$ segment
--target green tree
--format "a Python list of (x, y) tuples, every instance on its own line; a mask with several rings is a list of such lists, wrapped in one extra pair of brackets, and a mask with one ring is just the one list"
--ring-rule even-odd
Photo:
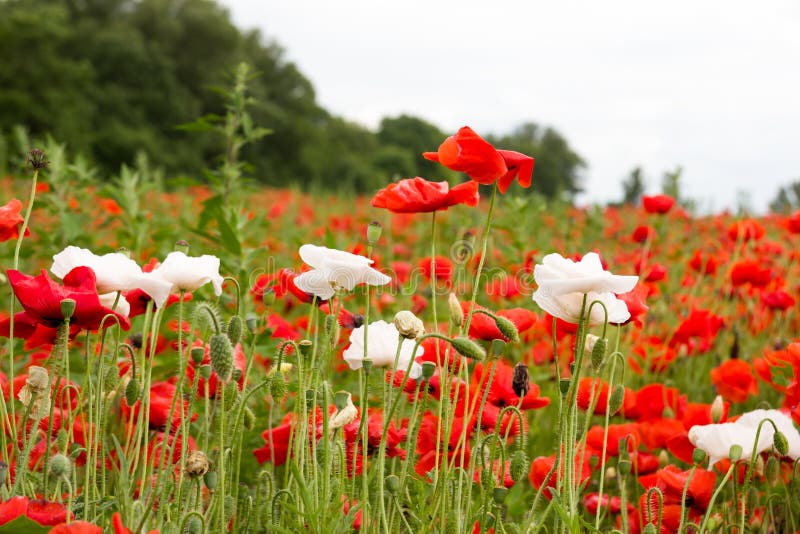
[(636, 205), (639, 204), (644, 193), (645, 189), (645, 185), (642, 168), (638, 167), (632, 169), (622, 184), (623, 190), (623, 195), (622, 204)]
[(439, 164), (427, 160), (422, 156), (423, 152), (436, 150), (447, 136), (436, 126), (420, 118), (404, 114), (397, 117), (387, 117), (382, 120), (377, 135), (379, 140), (382, 145), (395, 147), (408, 153), (412, 166), (407, 169), (398, 170), (402, 177), (410, 177), (419, 176), (433, 181), (452, 180), (455, 174)]

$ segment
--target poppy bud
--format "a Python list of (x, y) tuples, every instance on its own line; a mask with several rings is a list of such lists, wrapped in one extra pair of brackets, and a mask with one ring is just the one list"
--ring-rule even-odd
[(76, 301), (70, 298), (64, 298), (60, 303), (61, 313), (65, 320), (67, 320), (71, 318), (75, 311), (76, 305)]
[(388, 475), (385, 480), (385, 485), (390, 494), (394, 495), (397, 494), (400, 488), (400, 483), (399, 478), (395, 475)]
[(270, 393), (274, 400), (278, 401), (282, 400), (285, 395), (287, 391), (287, 385), (284, 379), (282, 374), (279, 373), (274, 376), (270, 382)]
[(393, 323), (402, 337), (406, 339), (417, 339), (425, 333), (424, 323), (417, 317), (412, 312), (404, 310), (399, 312), (395, 315)]
[(218, 475), (216, 471), (208, 471), (204, 476), (204, 481), (207, 488), (212, 492), (216, 490), (218, 482)]
[(710, 410), (710, 416), (713, 423), (718, 423), (722, 420), (724, 413), (724, 403), (723, 399), (721, 395), (717, 395), (712, 403)]
[(307, 359), (311, 354), (311, 350), (313, 345), (311, 340), (304, 339), (299, 342), (298, 345), (302, 356)]
[(340, 330), (340, 326), (336, 316), (332, 315), (327, 315), (325, 318), (325, 329), (326, 335), (330, 341), (331, 345), (337, 345), (339, 340)]
[(658, 457), (659, 462), (659, 466), (663, 468), (664, 467), (670, 463), (670, 460), (669, 455), (665, 449), (662, 449), (659, 454)]
[[(608, 341), (606, 338), (597, 338), (594, 343), (591, 349), (591, 359), (593, 368), (596, 372), (600, 370), (607, 351)], [(587, 345), (589, 340), (587, 336)]]
[(692, 454), (692, 458), (693, 464), (698, 465), (702, 464), (706, 460), (706, 455), (705, 451), (699, 448), (695, 448)]
[(211, 364), (214, 371), (223, 382), (227, 382), (231, 377), (233, 366), (233, 347), (228, 337), (223, 334), (215, 334), (210, 337), (209, 348)]
[(208, 381), (212, 374), (213, 370), (211, 366), (211, 365), (206, 364), (200, 366), (200, 375), (204, 380)]
[(47, 161), (45, 153), (41, 149), (35, 148), (30, 150), (28, 154), (28, 163), (34, 170), (38, 170), (46, 168), (50, 163)]
[(246, 430), (252, 430), (255, 426), (256, 421), (256, 417), (253, 411), (248, 407), (244, 407), (243, 414), (243, 425)]
[(425, 380), (429, 380), (434, 374), (436, 370), (436, 365), (432, 362), (426, 362), (428, 361), (422, 363), (422, 375)]
[(224, 404), (223, 409), (227, 411), (231, 410), (234, 406), (239, 397), (238, 386), (235, 381), (230, 381), (224, 385)]
[(51, 474), (56, 478), (65, 477), (69, 477), (71, 469), (71, 461), (64, 455), (59, 453), (52, 456), (50, 460), (49, 469)]
[(202, 534), (203, 530), (203, 524), (200, 518), (192, 514), (186, 521), (185, 534)]
[(779, 480), (780, 470), (780, 462), (776, 457), (771, 455), (766, 462), (765, 471), (767, 481), (773, 486), (777, 484)]
[(137, 381), (135, 378), (131, 378), (126, 387), (125, 392), (125, 398), (127, 405), (132, 407), (139, 399), (139, 386)]
[(504, 503), (508, 493), (508, 489), (502, 486), (496, 486), (493, 490), (493, 499), (495, 504), (500, 505)]
[(181, 253), (188, 254), (190, 245), (189, 245), (188, 241), (184, 240), (179, 240), (175, 243), (174, 247), (174, 251), (183, 252)]
[(223, 505), (224, 515), (226, 522), (230, 520), (233, 516), (236, 510), (236, 502), (235, 498), (231, 495), (226, 495), (224, 498)]
[(729, 457), (732, 462), (737, 462), (741, 457), (743, 451), (741, 445), (735, 444), (730, 447), (729, 452)]
[(528, 391), (530, 390), (530, 386), (528, 368), (524, 363), (520, 362), (515, 365), (512, 380), (512, 389), (517, 396), (521, 398), (527, 395)]
[(255, 335), (257, 330), (258, 318), (255, 314), (248, 314), (245, 321), (245, 324), (248, 330), (251, 335)]
[(485, 360), (486, 354), (483, 348), (473, 341), (466, 337), (458, 336), (451, 339), (450, 342), (453, 348), (460, 354), (468, 358), (476, 360)]
[(617, 468), (620, 475), (624, 477), (630, 474), (632, 466), (631, 461), (628, 459), (624, 460), (620, 460), (618, 463)]
[(509, 473), (512, 479), (516, 482), (523, 479), (528, 472), (529, 468), (529, 462), (527, 456), (523, 450), (517, 450), (511, 457)]
[(516, 326), (513, 322), (506, 318), (501, 316), (495, 315), (493, 318), (498, 329), (504, 337), (508, 339), (513, 342), (519, 342), (519, 332)]
[(205, 349), (202, 347), (195, 347), (191, 349), (190, 353), (192, 360), (196, 365), (200, 365), (203, 360), (205, 356)]
[(231, 344), (235, 346), (241, 339), (243, 327), (243, 323), (241, 317), (235, 314), (229, 321), (226, 330), (229, 339)]
[(774, 433), (773, 441), (773, 445), (778, 453), (785, 457), (789, 453), (789, 448), (788, 441), (785, 435), (782, 432), (778, 431)]
[(491, 353), (493, 357), (497, 357), (501, 356), (504, 352), (507, 346), (506, 342), (500, 339), (493, 339), (491, 342)]
[(69, 438), (68, 434), (66, 430), (62, 428), (59, 431), (57, 435), (56, 442), (57, 450), (63, 453), (66, 451), (69, 443)]
[(241, 378), (243, 374), (242, 370), (238, 368), (234, 368), (232, 372), (232, 379), (234, 382), (238, 382)]
[(455, 294), (451, 292), (448, 298), (448, 303), (450, 319), (451, 323), (455, 326), (458, 327), (462, 326), (464, 313), (458, 298)]
[(377, 221), (372, 221), (368, 224), (367, 231), (367, 241), (370, 245), (374, 245), (380, 239), (382, 232), (382, 228), (381, 224)]
[(605, 478), (609, 480), (614, 480), (617, 476), (617, 469), (612, 466), (611, 466), (606, 469), (606, 473)]
[(191, 478), (198, 478), (207, 474), (210, 466), (209, 461), (205, 453), (199, 450), (195, 450), (190, 453), (186, 460), (185, 469), (186, 474)]

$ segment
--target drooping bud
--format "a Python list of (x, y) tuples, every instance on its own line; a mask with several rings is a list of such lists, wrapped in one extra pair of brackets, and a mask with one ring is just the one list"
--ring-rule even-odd
[(464, 313), (461, 306), (457, 296), (451, 292), (448, 298), (448, 303), (450, 319), (451, 322), (454, 326), (459, 327), (463, 324)]
[(243, 412), (243, 427), (247, 430), (251, 430), (255, 427), (256, 421), (256, 417), (254, 411), (245, 405)]
[(136, 379), (132, 377), (126, 386), (125, 391), (125, 400), (128, 406), (132, 406), (138, 401), (140, 392), (138, 383)]
[(67, 432), (64, 428), (60, 428), (56, 438), (56, 446), (58, 451), (62, 453), (66, 452), (69, 442), (69, 437)]
[(375, 245), (380, 238), (382, 233), (382, 228), (381, 224), (377, 221), (372, 221), (368, 224), (367, 231), (367, 242), (371, 245)]
[(358, 411), (353, 403), (351, 394), (347, 393), (345, 401), (345, 406), (337, 411), (330, 420), (329, 425), (330, 429), (337, 429), (353, 422), (358, 415)]
[[(591, 354), (592, 367), (596, 372), (600, 370), (607, 352), (608, 342), (607, 338), (596, 338), (590, 350)], [(589, 342), (589, 338), (587, 335), (587, 347)]]
[(717, 395), (712, 403), (710, 410), (710, 415), (712, 422), (716, 424), (720, 422), (724, 415), (724, 403), (723, 399), (721, 395)]
[(613, 388), (608, 404), (609, 413), (613, 415), (617, 414), (622, 407), (624, 403), (625, 389), (621, 384), (616, 384)]
[(526, 364), (520, 362), (515, 365), (512, 380), (512, 388), (515, 394), (520, 398), (522, 398), (526, 396), (530, 389), (530, 385), (528, 368)]
[(780, 462), (774, 455), (770, 455), (766, 463), (765, 470), (766, 478), (769, 483), (773, 486), (777, 485), (779, 481), (780, 471)]
[(233, 369), (233, 358), (234, 350), (228, 337), (224, 334), (215, 334), (210, 337), (209, 346), (211, 365), (214, 371), (223, 382), (227, 382), (231, 378), (231, 374)]
[(496, 314), (493, 318), (498, 329), (503, 336), (513, 342), (519, 342), (519, 332), (515, 324), (507, 318), (497, 315)]
[(783, 432), (777, 431), (773, 437), (773, 445), (776, 451), (783, 456), (787, 455), (789, 451), (789, 447), (788, 440)]
[(202, 451), (196, 450), (190, 453), (186, 460), (185, 467), (185, 473), (191, 478), (197, 478), (202, 477), (208, 473), (209, 471), (210, 464), (206, 454)]
[(394, 318), (394, 325), (402, 337), (406, 339), (417, 339), (425, 333), (424, 323), (410, 311), (405, 310), (397, 313)]
[(242, 335), (243, 327), (243, 322), (240, 316), (234, 314), (231, 318), (228, 323), (226, 330), (227, 335), (232, 345), (235, 346), (240, 340)]
[(203, 530), (203, 525), (202, 520), (198, 517), (192, 514), (186, 521), (185, 534), (202, 534)]
[(60, 303), (61, 313), (65, 320), (70, 319), (73, 315), (75, 311), (76, 307), (76, 300), (69, 298), (64, 298)]
[(511, 456), (509, 473), (512, 479), (517, 482), (523, 479), (529, 471), (529, 462), (526, 454), (523, 450), (519, 449)]
[(473, 341), (466, 337), (458, 336), (451, 339), (450, 342), (453, 348), (460, 354), (468, 358), (476, 360), (485, 360), (486, 354), (483, 348)]
[(282, 374), (279, 373), (275, 376), (274, 376), (270, 382), (270, 393), (274, 400), (277, 402), (281, 401), (284, 397), (287, 391), (287, 385), (285, 380)]

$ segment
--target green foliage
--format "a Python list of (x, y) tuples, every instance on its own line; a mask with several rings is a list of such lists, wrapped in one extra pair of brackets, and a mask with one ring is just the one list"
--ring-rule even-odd
[(622, 184), (623, 190), (623, 196), (622, 203), (630, 205), (638, 205), (645, 191), (645, 185), (642, 168), (641, 167), (637, 167), (630, 171), (628, 176)]
[(770, 202), (769, 206), (771, 211), (777, 213), (787, 213), (800, 208), (800, 180), (798, 180), (780, 188), (776, 194), (775, 198)]

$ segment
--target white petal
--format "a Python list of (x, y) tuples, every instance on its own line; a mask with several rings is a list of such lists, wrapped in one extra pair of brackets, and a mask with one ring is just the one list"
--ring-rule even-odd
[(335, 292), (328, 278), (327, 273), (318, 269), (313, 269), (297, 276), (294, 280), (294, 284), (302, 291), (315, 295), (322, 300), (327, 300), (331, 298)]

